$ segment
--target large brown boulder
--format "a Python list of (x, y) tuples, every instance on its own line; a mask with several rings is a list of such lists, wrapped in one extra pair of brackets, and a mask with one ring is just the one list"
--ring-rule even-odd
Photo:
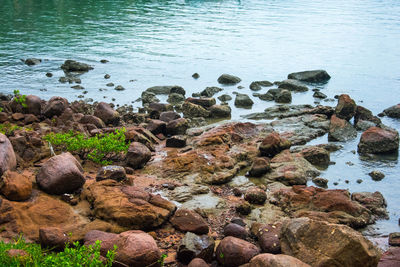
[(119, 235), (97, 231), (91, 231), (86, 234), (85, 239), (85, 245), (90, 245), (94, 244), (96, 240), (102, 241), (101, 246), (101, 254), (106, 257), (107, 251), (114, 249), (114, 244), (117, 248), (115, 258), (115, 262), (124, 264), (128, 266), (144, 267), (156, 265), (161, 256), (161, 252), (152, 236), (142, 231), (136, 230), (121, 232)]
[(329, 165), (330, 161), (330, 155), (328, 151), (322, 147), (316, 146), (312, 146), (304, 149), (301, 152), (304, 158), (312, 164), (314, 165), (321, 166), (325, 167)]
[(166, 133), (169, 135), (184, 135), (189, 127), (188, 121), (184, 118), (180, 118), (168, 122), (167, 126), (166, 127)]
[(10, 106), (12, 110), (14, 113), (18, 112), (22, 113), (38, 115), (41, 115), (42, 103), (41, 99), (37, 96), (31, 95), (27, 95), (25, 101), (25, 107), (18, 103), (15, 98), (10, 102)]
[(267, 224), (253, 223), (252, 227), (251, 228), (252, 233), (257, 237), (258, 241), (258, 243), (263, 253), (269, 253), (276, 254), (281, 253), (281, 247), (279, 237), (281, 226), (281, 224)]
[(281, 245), (283, 253), (297, 258), (304, 262), (314, 266), (341, 266), (345, 267), (362, 266), (368, 267), (377, 266), (379, 260), (381, 255), (378, 249), (374, 247), (372, 243), (365, 238), (358, 232), (345, 225), (332, 224), (320, 221), (312, 220), (308, 218), (298, 218), (285, 221), (282, 226), (281, 233)]
[(199, 214), (194, 211), (182, 208), (182, 209), (177, 210), (174, 215), (170, 220), (170, 221), (175, 228), (183, 232), (191, 232), (197, 234), (207, 234), (209, 230), (208, 226), (206, 222)]
[(79, 162), (68, 152), (55, 156), (54, 156), (45, 162), (40, 169), (36, 177), (36, 181), (42, 190), (49, 194), (56, 194), (58, 195), (66, 193), (70, 193), (82, 187), (85, 182), (85, 178), (83, 174), (83, 170)]
[(54, 116), (59, 116), (64, 112), (67, 107), (68, 109), (68, 101), (64, 98), (56, 96), (54, 97), (53, 97), (49, 100), (44, 108), (43, 113), (44, 116), (48, 118), (52, 118)]
[(259, 147), (260, 152), (262, 156), (270, 157), (274, 156), (284, 150), (290, 148), (291, 144), (290, 141), (282, 137), (276, 132), (272, 132), (264, 138)]
[(53, 248), (58, 249), (62, 249), (65, 247), (66, 243), (70, 242), (70, 241), (69, 237), (65, 234), (61, 228), (55, 227), (43, 227), (39, 229), (39, 241), (42, 247)]
[(338, 103), (335, 110), (335, 113), (337, 117), (348, 121), (349, 120), (355, 115), (357, 105), (356, 105), (354, 100), (350, 98), (350, 96), (346, 94), (343, 94), (339, 96)]
[(32, 183), (28, 177), (22, 174), (7, 170), (0, 178), (0, 191), (7, 199), (15, 201), (21, 201), (29, 199), (31, 195), (32, 191)]
[(161, 225), (172, 215), (176, 208), (174, 204), (164, 199), (160, 196), (151, 194), (139, 188), (132, 186), (125, 186), (113, 180), (105, 180), (91, 184), (85, 188), (82, 195), (90, 202), (93, 207), (94, 216), (110, 222), (114, 222), (123, 227), (134, 229), (152, 229)]
[(360, 139), (358, 146), (358, 153), (370, 153), (374, 154), (383, 153), (387, 153), (397, 151), (399, 147), (399, 133), (392, 129), (384, 129), (376, 127), (371, 127), (363, 133)]
[(129, 147), (126, 156), (126, 164), (135, 169), (137, 169), (143, 167), (151, 158), (151, 152), (146, 146), (141, 143), (137, 142), (132, 142)]
[(248, 263), (252, 258), (260, 253), (259, 248), (252, 244), (244, 240), (230, 236), (224, 238), (219, 244), (216, 250), (216, 256), (217, 260), (222, 266), (233, 267), (239, 266), (243, 264)]
[(243, 266), (244, 267), (310, 267), (310, 265), (305, 263), (294, 257), (287, 255), (281, 255), (283, 254), (276, 255), (267, 253), (263, 253), (253, 257), (249, 263)]
[(13, 147), (11, 143), (7, 137), (4, 134), (0, 133), (0, 176), (6, 171), (8, 170), (12, 170), (16, 168), (16, 158)]
[(106, 124), (118, 125), (120, 118), (119, 113), (113, 109), (110, 105), (104, 102), (100, 102), (96, 107), (95, 111), (94, 112), (94, 116), (98, 117), (99, 118)]

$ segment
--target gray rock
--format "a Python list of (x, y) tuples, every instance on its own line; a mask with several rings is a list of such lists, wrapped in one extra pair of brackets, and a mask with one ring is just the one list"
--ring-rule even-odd
[(271, 82), (267, 81), (255, 81), (251, 83), (249, 87), (251, 90), (256, 91), (261, 90), (262, 87), (269, 87), (273, 85)]
[(176, 93), (170, 93), (168, 97), (167, 102), (173, 105), (177, 105), (182, 103), (186, 100), (185, 99), (184, 95)]
[(179, 86), (173, 86), (170, 90), (170, 94), (174, 93), (179, 94), (183, 96), (185, 96), (186, 92), (183, 87)]
[(275, 98), (273, 94), (272, 96), (272, 94), (268, 92), (264, 94), (261, 94), (258, 96), (260, 100), (269, 101), (273, 101)]
[(185, 117), (193, 118), (194, 117), (208, 117), (210, 116), (210, 112), (201, 106), (199, 105), (194, 104), (190, 102), (186, 101), (182, 106), (182, 112)]
[(347, 121), (339, 118), (334, 115), (331, 118), (328, 137), (328, 140), (333, 141), (347, 141), (356, 137), (357, 136), (357, 132), (355, 128)]
[(152, 86), (154, 87), (147, 88), (146, 91), (149, 92), (154, 93), (155, 95), (162, 94), (160, 95), (164, 94), (166, 95), (170, 94), (171, 89), (177, 86)]
[(62, 64), (61, 68), (65, 71), (70, 72), (86, 72), (93, 69), (90, 65), (72, 60), (67, 60)]
[(0, 177), (8, 170), (12, 170), (16, 168), (16, 158), (14, 150), (12, 145), (7, 136), (1, 133), (0, 134)]
[(218, 78), (218, 82), (221, 84), (232, 85), (238, 84), (237, 83), (241, 82), (241, 79), (239, 77), (227, 74), (223, 74)]
[(187, 232), (181, 242), (178, 248), (177, 253), (177, 258), (181, 263), (187, 264), (193, 260), (191, 259), (197, 258), (201, 258), (207, 262), (211, 262), (214, 252), (215, 242), (213, 238), (207, 235), (197, 235), (191, 232)]
[(211, 97), (217, 93), (223, 90), (222, 88), (216, 87), (207, 87), (199, 94), (202, 96), (207, 97)]
[(24, 63), (29, 66), (37, 65), (41, 63), (42, 61), (41, 59), (33, 58), (29, 58), (25, 60)]
[(297, 80), (289, 79), (282, 81), (278, 87), (279, 88), (286, 89), (292, 91), (299, 92), (303, 92), (308, 91), (308, 87), (306, 86), (302, 83)]
[(282, 89), (284, 90), (279, 90), (281, 91), (277, 93), (275, 97), (275, 101), (278, 103), (290, 103), (292, 100), (292, 96), (290, 91), (288, 90)]
[(384, 110), (383, 112), (386, 116), (394, 118), (400, 118), (400, 104), (399, 104), (392, 106)]
[(156, 97), (156, 95), (154, 93), (146, 91), (144, 91), (143, 93), (142, 91), (141, 97), (143, 106), (145, 104), (153, 103), (157, 103), (161, 101)]
[(313, 183), (320, 187), (327, 188), (328, 182), (329, 182), (328, 179), (323, 178), (319, 177), (316, 177), (312, 179)]
[(122, 91), (126, 89), (122, 86), (120, 85), (119, 85), (114, 88), (114, 89), (118, 91)]
[(382, 180), (385, 176), (384, 173), (383, 173), (379, 171), (375, 170), (371, 172), (370, 171), (369, 175), (373, 180), (378, 181)]
[(323, 99), (327, 98), (327, 94), (326, 96), (324, 93), (317, 91), (315, 93), (314, 91), (313, 97)]
[(240, 107), (247, 108), (251, 108), (254, 103), (248, 95), (244, 94), (239, 94), (239, 92), (236, 96), (235, 101), (235, 106)]
[(326, 82), (331, 78), (329, 74), (324, 70), (310, 70), (312, 71), (307, 71), (292, 73), (288, 75), (288, 79), (293, 79), (301, 81), (316, 83), (322, 83)]
[(220, 100), (222, 102), (226, 102), (232, 100), (232, 97), (229, 95), (225, 94), (220, 96), (219, 95), (218, 100)]
[(210, 113), (210, 117), (215, 118), (229, 118), (231, 115), (231, 108), (227, 105), (214, 105), (209, 108)]

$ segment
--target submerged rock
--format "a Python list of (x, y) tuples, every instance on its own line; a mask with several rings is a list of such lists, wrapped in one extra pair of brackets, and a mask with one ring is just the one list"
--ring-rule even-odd
[(41, 59), (33, 58), (26, 58), (28, 59), (24, 60), (24, 63), (29, 66), (37, 65), (41, 63), (42, 61)]
[(222, 88), (216, 87), (207, 87), (199, 94), (202, 96), (207, 97), (211, 97), (217, 93), (223, 90)]
[(292, 73), (288, 75), (288, 79), (293, 79), (307, 82), (318, 83), (323, 83), (328, 81), (331, 77), (325, 70), (310, 70), (312, 71), (307, 71)]
[(227, 74), (223, 74), (218, 78), (218, 82), (221, 84), (232, 85), (238, 84), (237, 83), (241, 82), (241, 79), (239, 77)]
[(328, 140), (333, 141), (347, 141), (356, 137), (357, 136), (357, 132), (355, 128), (347, 121), (343, 119), (338, 118), (335, 114), (331, 118), (329, 129)]
[(64, 71), (71, 72), (86, 72), (93, 69), (90, 65), (76, 61), (72, 60), (66, 60), (61, 66), (61, 67)]
[(283, 81), (279, 84), (278, 88), (285, 89), (292, 91), (299, 92), (303, 92), (308, 91), (308, 87), (306, 86), (302, 83), (297, 80), (289, 79)]

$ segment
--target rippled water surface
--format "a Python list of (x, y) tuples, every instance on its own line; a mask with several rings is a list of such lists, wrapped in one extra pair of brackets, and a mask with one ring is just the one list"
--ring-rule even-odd
[[(81, 92), (57, 81), (64, 74), (59, 67), (65, 59), (75, 59), (94, 65), (94, 70), (81, 76), (82, 84), (88, 92), (84, 97), (109, 101), (114, 97), (116, 103), (123, 104), (130, 103), (138, 98), (143, 90), (153, 85), (182, 85), (189, 94), (203, 90), (207, 86), (216, 86), (218, 76), (222, 73), (230, 73), (241, 77), (243, 89), (230, 86), (220, 93), (244, 92), (251, 95), (248, 85), (255, 80), (283, 80), (291, 72), (309, 69), (326, 69), (333, 78), (321, 90), (330, 97), (342, 93), (349, 93), (357, 102), (377, 113), (389, 106), (399, 103), (400, 74), (400, 2), (396, 0), (340, 0), (332, 1), (316, 0), (312, 1), (296, 0), (200, 1), (193, 0), (167, 1), (89, 0), (85, 1), (59, 0), (4, 0), (0, 6), (0, 92), (8, 93), (15, 89), (47, 99), (54, 95), (60, 95), (74, 101)], [(398, 199), (400, 168), (396, 159), (364, 160), (350, 152), (356, 148), (358, 140), (348, 143), (342, 151), (332, 154), (332, 159), (337, 163), (324, 172), (323, 176), (330, 179), (330, 188), (334, 188), (333, 181), (339, 181), (338, 188), (348, 188), (352, 191), (382, 191), (387, 199), (391, 220), (378, 223), (384, 233), (399, 230), (397, 221), (400, 214)], [(261, 110), (273, 104), (255, 99), (252, 111), (234, 108), (232, 119), (239, 119), (241, 115)], [(293, 94), (293, 103), (313, 103), (312, 92)], [(372, 181), (367, 174), (374, 169), (382, 170), (386, 175), (385, 180), (378, 182)], [(46, 60), (39, 65), (31, 67), (24, 65), (20, 58), (35, 57)], [(116, 91), (105, 85), (109, 82), (124, 86), (126, 91)], [(385, 119), (384, 123), (400, 130), (400, 125), (397, 121)], [(197, 81), (190, 76), (197, 71), (200, 77)], [(328, 142), (324, 136), (313, 143)], [(108, 59), (110, 63), (100, 64), (99, 59)], [(45, 76), (46, 71), (55, 75), (51, 79)], [(112, 76), (108, 81), (102, 77), (107, 73)], [(360, 185), (354, 181), (360, 178), (365, 181)], [(348, 160), (355, 164), (349, 167)], [(101, 87), (109, 90), (100, 92)], [(343, 183), (348, 178), (349, 184)]]

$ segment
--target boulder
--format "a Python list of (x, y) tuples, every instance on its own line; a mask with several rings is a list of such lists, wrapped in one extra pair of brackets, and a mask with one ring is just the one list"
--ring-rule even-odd
[(196, 104), (194, 104), (188, 101), (186, 101), (182, 106), (182, 112), (184, 116), (189, 118), (200, 117), (208, 117), (210, 116), (210, 112), (201, 106)]
[(357, 124), (359, 120), (372, 122), (375, 124), (380, 124), (381, 122), (381, 121), (378, 117), (374, 116), (370, 110), (364, 107), (357, 105), (354, 117), (354, 123)]
[(206, 222), (199, 214), (194, 211), (182, 208), (178, 210), (177, 210), (174, 215), (170, 220), (170, 221), (174, 227), (180, 231), (185, 232), (190, 232), (201, 235), (203, 234), (207, 234), (209, 230), (208, 226)]
[(145, 105), (145, 104), (156, 103), (160, 102), (160, 101), (156, 96), (156, 94), (147, 91), (143, 91), (141, 95), (142, 104)]
[(180, 119), (173, 120), (168, 122), (166, 127), (166, 131), (167, 135), (184, 135), (189, 127), (188, 121), (184, 118), (178, 118)]
[(162, 133), (162, 134), (166, 134), (166, 122), (161, 120), (151, 120), (148, 124), (146, 128), (148, 130), (153, 134), (156, 135)]
[(305, 263), (294, 257), (287, 255), (281, 255), (283, 254), (276, 255), (267, 253), (263, 253), (258, 255), (251, 259), (249, 263), (245, 265), (242, 266), (245, 267), (311, 267), (311, 266)]
[(0, 177), (5, 171), (10, 170), (14, 170), (16, 167), (16, 158), (14, 150), (12, 145), (10, 141), (7, 137), (7, 136), (1, 133), (0, 134)]
[(384, 110), (383, 113), (387, 116), (393, 118), (400, 118), (400, 104), (399, 104), (392, 106)]
[(186, 146), (186, 140), (187, 140), (186, 136), (182, 135), (175, 135), (168, 138), (167, 137), (166, 143), (166, 147), (181, 148)]
[(54, 116), (59, 116), (64, 112), (67, 107), (68, 109), (68, 101), (64, 98), (56, 96), (54, 97), (53, 97), (49, 100), (44, 108), (43, 113), (44, 116), (48, 118), (52, 118)]
[(0, 192), (8, 199), (14, 201), (23, 201), (29, 199), (31, 195), (32, 191), (32, 183), (28, 177), (22, 174), (8, 170), (0, 177)]
[(179, 86), (173, 86), (170, 90), (170, 94), (179, 94), (183, 96), (185, 96), (186, 92), (183, 87)]
[(216, 87), (206, 87), (201, 93), (200, 91), (200, 95), (206, 97), (211, 97), (217, 93), (223, 90), (222, 88)]
[(216, 250), (216, 257), (218, 262), (223, 266), (234, 267), (242, 265), (249, 262), (252, 258), (260, 253), (259, 248), (252, 244), (244, 240), (234, 237), (230, 236), (224, 238), (219, 244)]
[(97, 239), (101, 241), (101, 255), (106, 256), (108, 250), (113, 250), (115, 244), (117, 248), (115, 258), (115, 263), (123, 264), (123, 266), (132, 266), (139, 267), (156, 266), (158, 261), (161, 257), (161, 252), (152, 236), (142, 231), (134, 230), (123, 232), (117, 235), (94, 230), (87, 233), (85, 237), (85, 245), (93, 245)]
[(213, 257), (215, 242), (213, 238), (207, 235), (200, 235), (200, 236), (190, 232), (187, 232), (179, 245), (177, 252), (177, 258), (181, 263), (187, 264), (191, 262), (195, 258), (200, 258), (207, 262), (211, 262)]
[(98, 172), (96, 176), (96, 181), (100, 181), (109, 179), (114, 180), (118, 182), (126, 180), (126, 173), (125, 168), (124, 168), (121, 166), (111, 165), (107, 165), (109, 166), (104, 166), (100, 168), (99, 168)]
[(178, 105), (184, 102), (185, 101), (185, 97), (183, 95), (175, 93), (170, 93), (172, 94), (169, 94), (167, 101), (169, 103), (172, 105)]
[(161, 225), (172, 215), (176, 208), (174, 204), (164, 199), (160, 196), (151, 194), (139, 188), (132, 186), (125, 186), (113, 180), (104, 180), (99, 182), (93, 183), (85, 188), (83, 192), (83, 197), (87, 199), (92, 206), (94, 216), (103, 220), (117, 224), (122, 227), (126, 227), (130, 229), (141, 229), (143, 230), (152, 229)]
[(327, 97), (328, 96), (323, 93), (319, 91), (315, 91), (317, 92), (314, 92), (313, 97), (316, 98), (324, 99), (327, 98)]
[(241, 82), (241, 79), (239, 77), (227, 74), (223, 74), (218, 78), (218, 82), (221, 84), (232, 85), (238, 84), (237, 83)]
[(257, 187), (252, 187), (246, 191), (244, 199), (248, 201), (249, 203), (254, 204), (260, 204), (260, 205), (264, 204), (267, 198), (266, 192), (263, 190)]
[(384, 173), (376, 170), (374, 170), (375, 171), (371, 171), (369, 174), (368, 172), (369, 176), (373, 179), (372, 180), (376, 181), (380, 181), (381, 180), (385, 177)]
[(288, 79), (293, 79), (307, 82), (316, 83), (324, 83), (328, 81), (331, 77), (325, 70), (313, 70), (309, 71), (305, 71), (292, 73), (288, 75)]
[(252, 231), (257, 238), (262, 252), (265, 253), (271, 253), (276, 254), (281, 253), (281, 247), (279, 237), (281, 226), (280, 224), (267, 224), (253, 223), (252, 227)]
[(248, 95), (244, 94), (239, 94), (239, 92), (236, 96), (235, 101), (234, 103), (236, 107), (249, 108), (251, 108), (254, 103), (253, 101)]
[(103, 120), (98, 117), (91, 115), (85, 115), (80, 119), (80, 123), (85, 124), (92, 124), (96, 126), (98, 128), (104, 128), (105, 126), (105, 122), (104, 124)]
[(274, 84), (268, 81), (255, 81), (250, 84), (249, 88), (254, 91), (258, 91), (261, 90), (262, 87), (268, 87), (273, 85)]
[(347, 141), (356, 137), (357, 136), (357, 132), (355, 128), (347, 121), (336, 116), (337, 115), (332, 115), (329, 127), (328, 140), (333, 141), (343, 141), (341, 142)]
[(392, 247), (384, 253), (379, 261), (378, 266), (379, 267), (395, 267), (400, 266), (400, 247)]
[(253, 162), (251, 168), (249, 172), (249, 175), (255, 177), (260, 177), (262, 176), (271, 170), (270, 162), (269, 158), (265, 157), (258, 157), (253, 160)]
[(283, 89), (278, 92), (275, 97), (275, 101), (278, 103), (290, 103), (292, 100), (292, 96), (290, 91), (285, 89)]
[(39, 241), (41, 246), (47, 248), (60, 250), (64, 249), (66, 243), (70, 242), (70, 238), (63, 232), (63, 230), (57, 227), (43, 227), (39, 229)]
[(162, 95), (169, 95), (171, 93), (171, 89), (174, 87), (178, 87), (176, 86), (152, 86), (154, 87), (147, 88), (146, 91), (152, 93), (156, 94), (157, 95), (161, 94)]
[(399, 135), (397, 131), (392, 129), (384, 129), (376, 127), (372, 127), (362, 133), (358, 146), (358, 153), (370, 153), (374, 154), (383, 153), (387, 153), (397, 151), (399, 147)]
[(284, 138), (280, 136), (280, 134), (276, 132), (272, 132), (265, 137), (261, 143), (259, 147), (260, 152), (261, 156), (272, 157), (284, 150), (290, 148), (291, 144), (291, 142)]
[(146, 146), (141, 143), (137, 142), (132, 142), (129, 147), (125, 158), (127, 165), (135, 169), (142, 168), (151, 158), (151, 152)]
[(303, 92), (308, 91), (308, 87), (303, 84), (303, 83), (293, 79), (288, 79), (283, 81), (279, 84), (278, 88), (282, 89), (286, 89), (290, 91), (299, 92)]
[(261, 94), (258, 96), (260, 100), (269, 101), (273, 101), (275, 98), (275, 96), (269, 92), (268, 92), (264, 94)]
[(86, 72), (93, 69), (90, 65), (72, 60), (66, 60), (61, 66), (62, 69), (67, 72)]
[(379, 218), (383, 218), (388, 219), (389, 217), (386, 209), (387, 205), (386, 201), (383, 196), (380, 192), (377, 191), (373, 193), (371, 192), (354, 192), (351, 196), (352, 201), (356, 201), (366, 208), (371, 211), (371, 213), (379, 217)]
[(335, 113), (337, 117), (348, 121), (349, 120), (355, 115), (357, 105), (356, 105), (354, 100), (350, 98), (350, 96), (346, 94), (343, 94), (339, 96), (338, 103), (335, 110)]
[(171, 111), (163, 111), (165, 112), (161, 112), (160, 115), (159, 120), (163, 121), (167, 123), (173, 120), (175, 120), (181, 118), (181, 117), (177, 112)]
[(40, 188), (44, 191), (49, 194), (54, 194), (58, 195), (66, 193), (70, 193), (82, 187), (85, 182), (85, 179), (83, 174), (83, 170), (79, 162), (68, 152), (55, 156), (53, 156), (42, 165), (36, 177), (36, 181)]
[(301, 152), (304, 158), (312, 164), (315, 165), (319, 166), (323, 166), (325, 167), (329, 165), (330, 161), (330, 156), (328, 151), (322, 147), (316, 146), (312, 146), (304, 149)]
[(356, 231), (347, 226), (343, 225), (332, 224), (320, 221), (312, 220), (308, 218), (298, 218), (285, 221), (282, 226), (281, 233), (281, 245), (283, 253), (295, 257), (304, 262), (313, 266), (350, 266), (363, 266), (367, 267), (377, 266), (379, 260), (381, 255), (378, 249), (374, 247), (372, 243)]
[(26, 107), (22, 107), (21, 104), (17, 103), (14, 98), (14, 100), (10, 103), (11, 109), (12, 107), (13, 112), (22, 112), (26, 114), (41, 115), (42, 107), (42, 101), (38, 96), (32, 95), (27, 95), (25, 101)]
[(214, 105), (209, 108), (210, 113), (210, 117), (215, 118), (229, 118), (231, 115), (231, 108), (227, 105)]
[(104, 102), (100, 102), (96, 107), (95, 111), (94, 112), (94, 116), (95, 116), (101, 119), (104, 123), (108, 125), (109, 124), (116, 126), (119, 124), (120, 118), (119, 113), (113, 109), (110, 105)]
[(230, 223), (226, 225), (223, 230), (224, 237), (231, 236), (245, 240), (248, 236), (248, 234), (246, 228), (242, 226), (235, 223)]

